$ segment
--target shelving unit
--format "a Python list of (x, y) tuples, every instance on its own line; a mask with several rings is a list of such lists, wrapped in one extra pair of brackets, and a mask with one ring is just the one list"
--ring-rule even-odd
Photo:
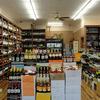
[(10, 84), (8, 83), (10, 82), (9, 79), (10, 72), (12, 59), (10, 58), (13, 57), (20, 48), (20, 46), (19, 46), (21, 43), (21, 28), (18, 27), (11, 22), (6, 18), (4, 16), (0, 15), (0, 90), (1, 88), (2, 92), (0, 92), (0, 99), (2, 100), (6, 100), (7, 98), (7, 89)]
[(49, 60), (61, 60), (63, 57), (63, 40), (59, 39), (48, 39), (46, 40), (47, 42), (47, 49), (49, 57)]
[(5, 18), (6, 17), (1, 16), (0, 19), (0, 36), (1, 40), (0, 44), (1, 46), (1, 53), (5, 56), (9, 55), (16, 51), (16, 49), (20, 48), (18, 46), (21, 42), (21, 29), (15, 25)]
[(21, 93), (22, 89), (21, 91), (21, 75), (25, 74), (24, 73), (24, 69), (15, 67), (14, 67), (10, 69), (9, 82), (7, 93), (7, 100), (13, 100), (14, 97), (15, 99), (16, 100), (22, 100), (21, 97), (22, 99), (21, 95), (22, 91)]
[(45, 31), (44, 29), (39, 29), (41, 30), (23, 30), (22, 36), (23, 40), (23, 46), (24, 58), (24, 62), (28, 62), (27, 61), (35, 63), (40, 62), (47, 62), (48, 60), (48, 56), (46, 46)]
[(100, 92), (99, 94), (100, 90), (99, 92), (100, 83), (99, 78), (100, 80), (100, 68), (99, 61), (100, 63), (100, 58), (92, 55), (90, 54), (86, 54), (82, 56), (82, 60), (83, 58), (82, 63), (82, 75), (83, 81), (92, 92), (93, 90), (94, 94), (97, 94), (95, 95), (100, 96)]
[(88, 49), (92, 48), (96, 50), (96, 51), (100, 51), (100, 26), (87, 26), (85, 27), (86, 29), (86, 48)]

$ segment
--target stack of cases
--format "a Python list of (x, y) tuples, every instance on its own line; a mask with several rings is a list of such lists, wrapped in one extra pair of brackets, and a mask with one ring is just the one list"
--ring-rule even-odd
[[(66, 89), (65, 87), (66, 91), (66, 100), (81, 100), (81, 70), (80, 69), (78, 70), (66, 70), (65, 73), (65, 83)], [(64, 99), (63, 98), (63, 100), (64, 100)]]
[(51, 100), (65, 100), (65, 89), (64, 91), (65, 87), (64, 74), (65, 73), (57, 73), (59, 74), (55, 73), (57, 74), (52, 73), (51, 75), (50, 73), (51, 79), (51, 92), (52, 96), (51, 94)]

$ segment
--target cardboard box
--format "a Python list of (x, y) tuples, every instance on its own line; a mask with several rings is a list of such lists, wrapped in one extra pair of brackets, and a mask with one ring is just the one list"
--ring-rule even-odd
[(36, 98), (36, 100), (51, 100), (51, 99), (50, 96), (51, 98), (51, 93), (37, 93)]
[(51, 79), (51, 100), (65, 100), (65, 86), (64, 73), (56, 73), (54, 74), (53, 72), (51, 75), (50, 73)]
[(81, 69), (77, 70), (65, 70), (65, 86), (66, 96), (66, 100), (81, 100)]

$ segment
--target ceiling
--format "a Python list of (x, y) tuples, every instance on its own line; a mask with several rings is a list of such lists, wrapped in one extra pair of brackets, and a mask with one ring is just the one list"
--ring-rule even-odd
[[(64, 17), (66, 16), (71, 17), (75, 12), (86, 0), (33, 0), (33, 2), (35, 2), (37, 14), (40, 20), (47, 20), (49, 19), (54, 18), (55, 14), (56, 16), (56, 12), (59, 12), (60, 14), (60, 16), (64, 16)], [(2, 9), (4, 11), (15, 20), (19, 21), (22, 20), (22, 21), (25, 20), (31, 20), (28, 15), (24, 6), (23, 7), (23, 3), (22, 0), (0, 0), (0, 9)], [(99, 15), (100, 7), (98, 3), (97, 6), (85, 15), (88, 15), (86, 16), (92, 15), (90, 16), (95, 15)], [(26, 1), (28, 0), (24, 0)]]

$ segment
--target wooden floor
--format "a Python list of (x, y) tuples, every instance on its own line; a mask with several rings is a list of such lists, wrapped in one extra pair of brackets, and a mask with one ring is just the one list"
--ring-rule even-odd
[(97, 96), (85, 83), (86, 82), (82, 82), (82, 87), (81, 100), (100, 100), (100, 97)]

